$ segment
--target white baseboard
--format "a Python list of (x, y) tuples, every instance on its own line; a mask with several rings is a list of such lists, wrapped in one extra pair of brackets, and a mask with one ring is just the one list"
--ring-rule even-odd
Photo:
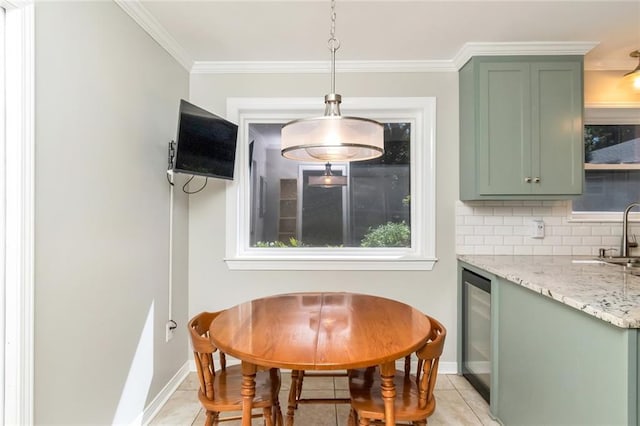
[(180, 384), (182, 383), (189, 373), (192, 366), (193, 366), (195, 372), (195, 365), (193, 361), (187, 361), (176, 373), (145, 409), (142, 416), (142, 425), (148, 425), (150, 421), (151, 421), (164, 405), (177, 389)]
[(446, 362), (440, 361), (439, 364), (438, 369), (438, 373), (441, 374), (458, 374), (458, 367), (457, 362)]

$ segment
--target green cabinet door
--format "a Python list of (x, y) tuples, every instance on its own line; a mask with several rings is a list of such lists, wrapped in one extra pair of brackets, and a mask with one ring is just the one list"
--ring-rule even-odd
[(544, 62), (531, 64), (532, 122), (532, 157), (533, 171), (532, 192), (538, 194), (561, 194), (578, 195), (582, 193), (584, 171), (583, 112), (582, 66), (579, 62)]
[(518, 62), (509, 62), (505, 63), (480, 63), (479, 68), (478, 142), (477, 162), (479, 194), (519, 194), (531, 192), (531, 184), (524, 181), (524, 177), (531, 175), (531, 118), (530, 68), (528, 63)]
[(462, 200), (485, 199), (548, 199), (565, 198), (581, 194), (583, 178), (583, 145), (582, 114), (583, 108), (582, 57), (546, 56), (525, 56), (521, 57), (474, 57), (460, 71), (460, 196)]

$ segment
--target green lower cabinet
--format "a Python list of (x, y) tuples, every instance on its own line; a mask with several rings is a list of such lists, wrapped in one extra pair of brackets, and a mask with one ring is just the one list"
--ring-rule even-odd
[(500, 278), (492, 282), (493, 354), (492, 412), (504, 425), (638, 425), (639, 414), (638, 387), (640, 342), (637, 329), (620, 328)]

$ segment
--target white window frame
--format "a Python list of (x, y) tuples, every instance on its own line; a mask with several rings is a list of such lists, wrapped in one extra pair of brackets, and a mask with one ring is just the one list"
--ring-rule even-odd
[(33, 424), (34, 314), (34, 108), (35, 104), (34, 63), (34, 4), (29, 0), (0, 0), (0, 7), (5, 9), (6, 38), (5, 49), (5, 91), (1, 101), (5, 103), (6, 126), (5, 131), (4, 160), (2, 167), (3, 180), (1, 189), (4, 201), (3, 210), (3, 239), (4, 247), (3, 260), (4, 314), (2, 320), (4, 339), (4, 365), (2, 415), (3, 424), (13, 424), (28, 425)]
[[(593, 104), (585, 105), (584, 121), (585, 125), (616, 125), (635, 124), (640, 125), (640, 104), (623, 104), (609, 103), (605, 105)], [(568, 217), (569, 222), (622, 222), (622, 211), (618, 212), (579, 212), (573, 211), (573, 201), (568, 203)], [(640, 213), (632, 211), (629, 216), (630, 220), (636, 221), (640, 219)], [(612, 170), (617, 167), (614, 165), (605, 165), (606, 170)], [(604, 168), (599, 165), (592, 165), (593, 169), (600, 168)], [(620, 168), (630, 168), (630, 165), (620, 165)], [(585, 163), (584, 167), (587, 169), (591, 166)], [(632, 168), (640, 168), (638, 164)]]
[(249, 246), (250, 216), (250, 179), (248, 167), (241, 167), (248, 163), (249, 123), (283, 123), (293, 119), (321, 115), (322, 100), (317, 98), (227, 98), (227, 118), (239, 124), (235, 180), (226, 184), (226, 263), (229, 269), (250, 270), (431, 270), (437, 260), (435, 253), (435, 201), (436, 179), (435, 160), (436, 102), (434, 97), (404, 97), (400, 98), (347, 98), (342, 105), (342, 115), (363, 116), (381, 121), (412, 122), (411, 151), (411, 248), (258, 248)]

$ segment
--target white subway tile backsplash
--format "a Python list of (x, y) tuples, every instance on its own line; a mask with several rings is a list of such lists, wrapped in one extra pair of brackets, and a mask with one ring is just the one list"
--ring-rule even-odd
[(475, 216), (471, 215), (468, 215), (464, 216), (464, 224), (467, 225), (480, 225), (484, 224), (484, 217), (479, 215)]
[(553, 247), (551, 246), (535, 246), (537, 247), (533, 247), (533, 255), (553, 255)]
[(549, 233), (553, 235), (562, 236), (567, 236), (571, 235), (571, 228), (570, 226), (566, 226), (560, 225), (562, 226), (555, 226), (549, 229)]
[(537, 216), (548, 216), (552, 215), (552, 208), (548, 207), (534, 207), (532, 210), (532, 215)]
[(515, 226), (513, 227), (513, 231), (514, 235), (530, 236), (531, 232), (531, 227), (532, 226), (528, 225), (526, 226)]
[(493, 227), (495, 235), (513, 235), (514, 231), (512, 226), (495, 226)]
[(523, 217), (519, 216), (504, 216), (503, 221), (504, 225), (522, 225), (523, 223)]
[(545, 223), (545, 225), (549, 225), (560, 226), (563, 224), (562, 219), (561, 217), (551, 216), (546, 215), (542, 218)]
[[(456, 206), (456, 249), (459, 254), (533, 255), (596, 255), (601, 247), (612, 247), (619, 248), (621, 236), (621, 222), (578, 222), (570, 220), (570, 201), (475, 201), (473, 202), (458, 202)], [(541, 239), (531, 238), (532, 226), (531, 221), (542, 219), (545, 225), (545, 237)], [(630, 234), (637, 234), (640, 241), (640, 226), (637, 222), (630, 226)]]
[(500, 216), (497, 216), (491, 215), (489, 216), (484, 216), (484, 224), (487, 225), (502, 225), (504, 222), (504, 218)]
[(473, 212), (474, 215), (479, 216), (485, 216), (492, 215), (494, 211), (493, 207), (488, 207), (484, 206), (486, 207), (474, 207)]
[(601, 247), (602, 245), (602, 237), (598, 236), (586, 236), (582, 238), (582, 245), (587, 246), (597, 246)]
[(562, 245), (581, 246), (582, 244), (582, 237), (578, 236), (563, 236), (562, 239)]
[(572, 249), (572, 255), (577, 256), (583, 256), (592, 255), (592, 252), (591, 247), (585, 246), (573, 246)]
[(533, 247), (531, 246), (526, 246), (522, 245), (524, 246), (514, 246), (514, 255), (532, 255), (533, 253)]
[(514, 253), (514, 248), (513, 246), (503, 245), (496, 245), (494, 248), (494, 254), (497, 255), (513, 255)]
[(461, 225), (456, 227), (456, 231), (457, 235), (473, 235), (474, 229), (474, 227), (473, 226)]
[(520, 216), (532, 216), (532, 207), (514, 207), (513, 210), (513, 215)]
[(504, 238), (501, 236), (485, 236), (484, 239), (484, 243), (485, 245), (498, 246), (502, 246), (504, 242)]
[(592, 235), (598, 235), (600, 236), (611, 235), (612, 230), (610, 226), (593, 226), (591, 230), (592, 230)]
[(570, 246), (554, 246), (553, 249), (553, 255), (572, 255), (572, 247)]
[(508, 236), (505, 235), (503, 238), (503, 243), (506, 245), (511, 245), (515, 246), (518, 245), (522, 245), (524, 244), (524, 240), (522, 236), (516, 236), (512, 235)]
[(593, 235), (592, 234), (591, 227), (589, 226), (574, 226), (570, 229), (572, 230), (572, 235), (579, 236)]
[(511, 207), (495, 207), (493, 213), (494, 215), (499, 216), (512, 216), (513, 214), (513, 208)]
[(487, 226), (484, 225), (480, 226), (475, 226), (474, 229), (474, 234), (477, 235), (493, 235), (494, 233), (494, 227), (492, 226)]
[(468, 246), (470, 245), (473, 246), (475, 245), (480, 246), (484, 245), (484, 237), (482, 236), (465, 236), (464, 239), (464, 244)]
[(602, 239), (602, 243), (603, 247), (608, 248), (612, 247), (615, 248), (619, 249), (621, 245), (621, 236), (603, 236)]
[(492, 246), (476, 246), (475, 249), (475, 253), (473, 254), (484, 255), (491, 255), (495, 254), (494, 251), (494, 247)]
[(560, 246), (562, 245), (562, 237), (560, 236), (553, 235), (551, 236), (545, 236), (545, 238), (539, 240), (541, 241), (543, 245)]

